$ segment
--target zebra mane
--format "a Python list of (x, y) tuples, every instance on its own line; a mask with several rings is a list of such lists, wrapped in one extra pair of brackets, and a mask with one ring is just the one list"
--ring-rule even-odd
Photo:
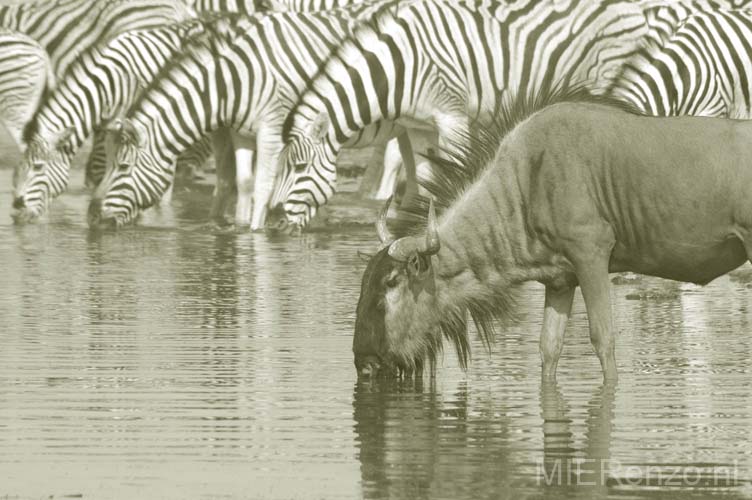
[[(31, 118), (24, 127), (22, 138), (25, 143), (32, 142), (39, 132), (39, 122), (38, 118), (44, 106), (50, 99), (55, 89), (56, 84), (64, 81), (68, 78), (74, 78), (75, 73), (79, 71), (79, 65), (84, 63), (88, 57), (94, 57), (106, 50), (115, 42), (130, 37), (136, 37), (167, 28), (172, 29), (184, 40), (186, 45), (207, 38), (206, 27), (230, 15), (223, 13), (208, 12), (197, 18), (188, 19), (160, 28), (142, 31), (136, 30), (121, 33), (105, 42), (92, 45), (77, 57), (76, 61), (67, 68), (62, 78), (56, 82), (53, 73), (48, 77), (48, 81), (40, 97), (39, 102)], [(169, 63), (165, 66), (169, 66), (173, 63)]]
[(350, 18), (349, 34), (343, 39), (339, 47), (334, 48), (308, 82), (307, 89), (302, 92), (283, 123), (282, 134), (283, 143), (288, 143), (295, 124), (294, 119), (299, 108), (305, 105), (303, 101), (305, 95), (309, 92), (319, 93), (313, 84), (321, 75), (325, 75), (331, 62), (336, 63), (342, 60), (342, 54), (349, 50), (363, 51), (364, 47), (359, 41), (360, 36), (366, 32), (378, 33), (380, 28), (388, 20), (394, 19), (395, 10), (418, 0), (363, 0), (349, 6), (333, 9), (328, 12), (337, 12), (342, 15)]
[(147, 82), (126, 112), (125, 117), (132, 117), (140, 108), (149, 91), (162, 85), (163, 78), (185, 62), (185, 60), (205, 51), (215, 54), (223, 44), (228, 44), (242, 35), (259, 16), (250, 16), (239, 13), (215, 12), (207, 12), (201, 14), (199, 18), (181, 22), (183, 43), (181, 51), (161, 68), (151, 81)]
[[(471, 133), (458, 134), (457, 139), (450, 141), (452, 147), (439, 154), (422, 155), (432, 164), (430, 179), (420, 179), (419, 183), (427, 191), (439, 213), (446, 211), (492, 166), (502, 140), (520, 124), (535, 113), (550, 105), (567, 102), (578, 102), (604, 104), (634, 114), (643, 114), (628, 104), (609, 97), (594, 94), (582, 86), (563, 87), (556, 86), (529, 96), (515, 97), (503, 100), (496, 112), (493, 122), (485, 127), (475, 123)], [(510, 288), (503, 293), (496, 293), (478, 297), (444, 312), (445, 319), (441, 323), (442, 334), (455, 345), (461, 366), (466, 366), (470, 351), (467, 336), (468, 315), (473, 321), (484, 345), (488, 348), (493, 340), (495, 323), (509, 324), (516, 322), (517, 289)], [(427, 222), (429, 198), (418, 195), (410, 205), (400, 207), (391, 228), (395, 238), (424, 233)]]

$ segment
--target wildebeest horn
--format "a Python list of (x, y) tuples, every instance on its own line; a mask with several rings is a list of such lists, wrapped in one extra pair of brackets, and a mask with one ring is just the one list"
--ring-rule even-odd
[(390, 196), (383, 207), (380, 211), (377, 220), (376, 225), (377, 233), (382, 244), (389, 244), (394, 241), (394, 237), (389, 230), (386, 223), (386, 219), (387, 213), (393, 198), (393, 196)]
[(396, 260), (405, 261), (414, 253), (425, 255), (434, 255), (440, 250), (440, 241), (438, 231), (438, 223), (435, 212), (433, 200), (431, 200), (429, 206), (428, 221), (426, 235), (424, 239), (414, 236), (409, 236), (401, 238), (390, 245), (388, 252), (390, 256)]

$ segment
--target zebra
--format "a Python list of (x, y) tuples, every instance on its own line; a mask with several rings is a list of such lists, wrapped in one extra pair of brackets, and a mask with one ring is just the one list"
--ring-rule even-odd
[(324, 11), (349, 6), (354, 3), (365, 0), (255, 0), (187, 0), (188, 4), (198, 12), (214, 11), (227, 12), (233, 12), (245, 14), (251, 14), (257, 12), (288, 11), (305, 12)]
[(750, 119), (752, 85), (752, 11), (740, 10), (713, 9), (696, 13), (685, 19), (671, 36), (661, 44), (652, 43), (626, 62), (607, 90), (611, 96), (626, 102), (647, 114), (662, 116), (688, 115)]
[(259, 6), (259, 10), (268, 11), (275, 11), (279, 12), (284, 11), (307, 12), (324, 11), (331, 10), (343, 7), (348, 7), (356, 3), (361, 2), (365, 0), (260, 0)]
[(248, 15), (259, 11), (255, 1), (251, 0), (186, 0), (188, 5), (198, 13), (213, 12), (218, 12), (239, 13)]
[(299, 99), (284, 129), (285, 147), (271, 202), (275, 212), (283, 214), (281, 221), (269, 221), (274, 226), (286, 229), (305, 226), (320, 206), (326, 203), (333, 193), (336, 179), (335, 161), (342, 144), (362, 127), (376, 120), (391, 119), (438, 129), (441, 148), (448, 148), (453, 136), (465, 136), (472, 122), (484, 122), (504, 100), (559, 85), (588, 84), (593, 91), (613, 78), (623, 61), (638, 51), (641, 42), (653, 29), (645, 14), (661, 6), (660, 2), (552, 0), (520, 0), (515, 2), (418, 0), (382, 14), (359, 29), (333, 54)]
[[(155, 203), (169, 183), (174, 159), (197, 138), (223, 125), (255, 137), (256, 177), (238, 164), (236, 222), (255, 230), (263, 228), (264, 212), (273, 181), (278, 154), (282, 147), (281, 132), (284, 121), (299, 93), (330, 51), (340, 43), (356, 20), (381, 7), (377, 5), (315, 13), (282, 12), (254, 18), (238, 18), (228, 25), (215, 27), (217, 34), (208, 39), (208, 43), (194, 44), (156, 78), (130, 109), (126, 117), (115, 127), (117, 150), (112, 165), (119, 168), (109, 169), (91, 204), (89, 222), (95, 226), (112, 222), (121, 225), (133, 219), (138, 211)], [(211, 214), (222, 214), (230, 183), (227, 172), (219, 171)], [(391, 128), (373, 127), (363, 132), (364, 141), (374, 141), (378, 134), (392, 134)]]
[[(196, 14), (182, 2), (177, 0), (61, 0), (43, 1), (36, 1), (0, 6), (0, 27), (19, 32), (37, 41), (47, 54), (49, 68), (48, 75), (54, 75), (54, 79), (48, 78), (48, 84), (58, 80), (73, 61), (79, 52), (101, 40), (104, 40), (121, 32), (134, 29), (155, 27), (168, 23), (191, 18)], [(24, 77), (18, 74), (19, 80)]]
[(38, 0), (36, 1), (0, 6), (0, 26), (24, 33), (37, 41), (47, 52), (55, 75), (60, 77), (82, 50), (122, 32), (137, 29), (153, 28), (195, 17), (195, 13), (182, 1), (172, 0)]
[(11, 30), (0, 28), (0, 119), (14, 142), (18, 145), (22, 144), (21, 138), (24, 125), (28, 122), (44, 92), (50, 87), (54, 85), (55, 78), (51, 71), (51, 66), (46, 51), (33, 39), (21, 33)]
[[(127, 73), (138, 74), (141, 86), (145, 85), (167, 59), (179, 46), (177, 32), (171, 36), (160, 27), (151, 35), (128, 37), (115, 43), (103, 60), (94, 61), (91, 54), (84, 53), (78, 59), (78, 69), (63, 78), (74, 80), (65, 92), (55, 94), (55, 99), (48, 99), (47, 103), (58, 108), (54, 110), (48, 124), (54, 122), (60, 135), (67, 126), (73, 125), (78, 134), (70, 148), (71, 154), (57, 155), (57, 161), (51, 160), (52, 148), (43, 146), (47, 141), (37, 140), (31, 156), (19, 168), (21, 172), (26, 172), (26, 181), (18, 188), (14, 205), (18, 221), (34, 219), (43, 213), (50, 197), (57, 196), (67, 185), (71, 156), (80, 145), (80, 140), (96, 128), (96, 124), (82, 125), (87, 112), (97, 122), (103, 117), (97, 115), (97, 106), (103, 106), (99, 99), (109, 99), (111, 108), (125, 108), (132, 98), (135, 88), (126, 83)], [(237, 0), (196, 0), (187, 4), (198, 12), (250, 13), (255, 10), (253, 2)], [(86, 184), (93, 188), (102, 177), (106, 159), (103, 132), (98, 132), (86, 168)], [(207, 154), (210, 150), (204, 139), (182, 158), (181, 165), (195, 165), (206, 159)], [(5, 12), (7, 22), (14, 19), (19, 23), (26, 25), (44, 12), (50, 13), (54, 10), (27, 9), (29, 11)], [(57, 2), (54, 12), (59, 15), (62, 7), (77, 7), (75, 3), (65, 4)], [(88, 96), (89, 102), (77, 99), (75, 95), (80, 89)], [(58, 73), (67, 67), (61, 59), (57, 66)], [(72, 20), (79, 20), (77, 10), (69, 15)], [(112, 10), (119, 6), (118, 2), (109, 1)], [(71, 102), (75, 105), (73, 111), (65, 109)], [(93, 88), (90, 82), (100, 82), (99, 86)], [(232, 147), (229, 143), (223, 141), (223, 147)], [(98, 75), (92, 75), (93, 68), (97, 68)], [(113, 95), (122, 102), (112, 101)], [(43, 121), (45, 113), (39, 113)], [(47, 136), (52, 137), (48, 127)], [(168, 19), (163, 16), (157, 19), (163, 20)], [(124, 86), (118, 92), (118, 85)], [(125, 67), (131, 68), (123, 73)], [(77, 2), (85, 6), (86, 2)], [(86, 69), (91, 64), (92, 70)]]
[[(56, 88), (44, 97), (24, 132), (23, 142), (27, 147), (23, 160), (16, 168), (15, 185), (14, 214), (19, 221), (33, 220), (43, 214), (51, 199), (59, 195), (67, 186), (73, 157), (89, 134), (95, 133), (94, 147), (87, 165), (87, 185), (94, 188), (104, 175), (106, 156), (103, 123), (125, 112), (138, 94), (171, 59), (176, 56), (188, 41), (205, 34), (203, 20), (194, 19), (150, 30), (125, 32), (105, 44), (97, 45), (82, 53), (65, 74)], [(206, 149), (200, 143), (206, 139), (199, 138), (200, 161), (206, 157)], [(188, 152), (188, 159), (192, 164), (196, 163), (195, 152)]]

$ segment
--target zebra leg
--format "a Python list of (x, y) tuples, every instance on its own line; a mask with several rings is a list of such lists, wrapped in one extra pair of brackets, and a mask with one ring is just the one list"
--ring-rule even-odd
[(254, 184), (254, 201), (251, 225), (251, 230), (255, 231), (264, 229), (266, 215), (274, 187), (278, 167), (279, 157), (283, 147), (281, 139), (281, 127), (264, 126), (257, 132), (256, 141), (256, 178)]
[(383, 170), (381, 180), (373, 199), (380, 200), (385, 200), (394, 194), (396, 188), (398, 173), (402, 163), (398, 141), (397, 139), (392, 139), (387, 143), (383, 161)]
[(160, 199), (158, 205), (159, 208), (164, 208), (170, 205), (172, 201), (174, 189), (174, 176), (172, 181), (167, 187), (164, 193)]
[(212, 152), (211, 148), (211, 144), (208, 137), (203, 137), (181, 154), (178, 158), (177, 165), (175, 171), (176, 182), (187, 184), (192, 182), (198, 178), (198, 173), (204, 166)]
[(216, 175), (216, 182), (210, 212), (210, 219), (217, 221), (224, 222), (224, 217), (229, 199), (231, 198), (235, 183), (234, 179), (235, 175), (235, 158), (231, 134), (228, 129), (222, 128), (212, 133), (211, 139), (214, 151)]
[(107, 163), (106, 130), (97, 130), (93, 137), (92, 149), (89, 156), (85, 169), (85, 186), (89, 189), (94, 190), (101, 182), (105, 174)]
[(397, 138), (402, 159), (405, 171), (406, 181), (405, 192), (401, 204), (406, 207), (414, 200), (418, 193), (418, 188), (416, 172), (416, 165), (415, 158), (411, 142), (407, 131), (403, 131)]
[(251, 226), (251, 215), (253, 204), (253, 150), (255, 145), (251, 139), (233, 132), (232, 138), (235, 154), (236, 173), (235, 177), (237, 193), (237, 199), (235, 213), (235, 222), (236, 226)]

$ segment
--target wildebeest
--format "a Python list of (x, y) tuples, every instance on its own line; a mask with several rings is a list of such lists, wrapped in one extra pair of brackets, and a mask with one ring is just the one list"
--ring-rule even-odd
[(480, 139), (451, 165), (435, 169), (435, 175), (448, 177), (442, 189), (433, 189), (437, 202), (446, 206), (439, 218), (430, 209), (426, 234), (392, 238), (382, 217), (377, 225), (384, 247), (371, 258), (364, 273), (357, 314), (353, 347), (358, 374), (418, 369), (442, 348), (442, 335), (453, 341), (464, 364), (468, 353), (466, 318), (469, 312), (482, 336), (491, 335), (490, 321), (510, 314), (515, 285), (532, 280), (545, 284), (545, 304), (540, 346), (543, 380), (554, 380), (575, 289), (580, 285), (588, 315), (591, 340), (607, 381), (616, 380), (615, 334), (609, 294), (609, 273), (627, 271), (703, 285), (739, 266), (752, 256), (752, 122), (696, 117), (658, 118), (644, 116), (577, 93), (563, 92), (538, 100), (533, 106), (515, 105), (504, 111), (496, 131)]

